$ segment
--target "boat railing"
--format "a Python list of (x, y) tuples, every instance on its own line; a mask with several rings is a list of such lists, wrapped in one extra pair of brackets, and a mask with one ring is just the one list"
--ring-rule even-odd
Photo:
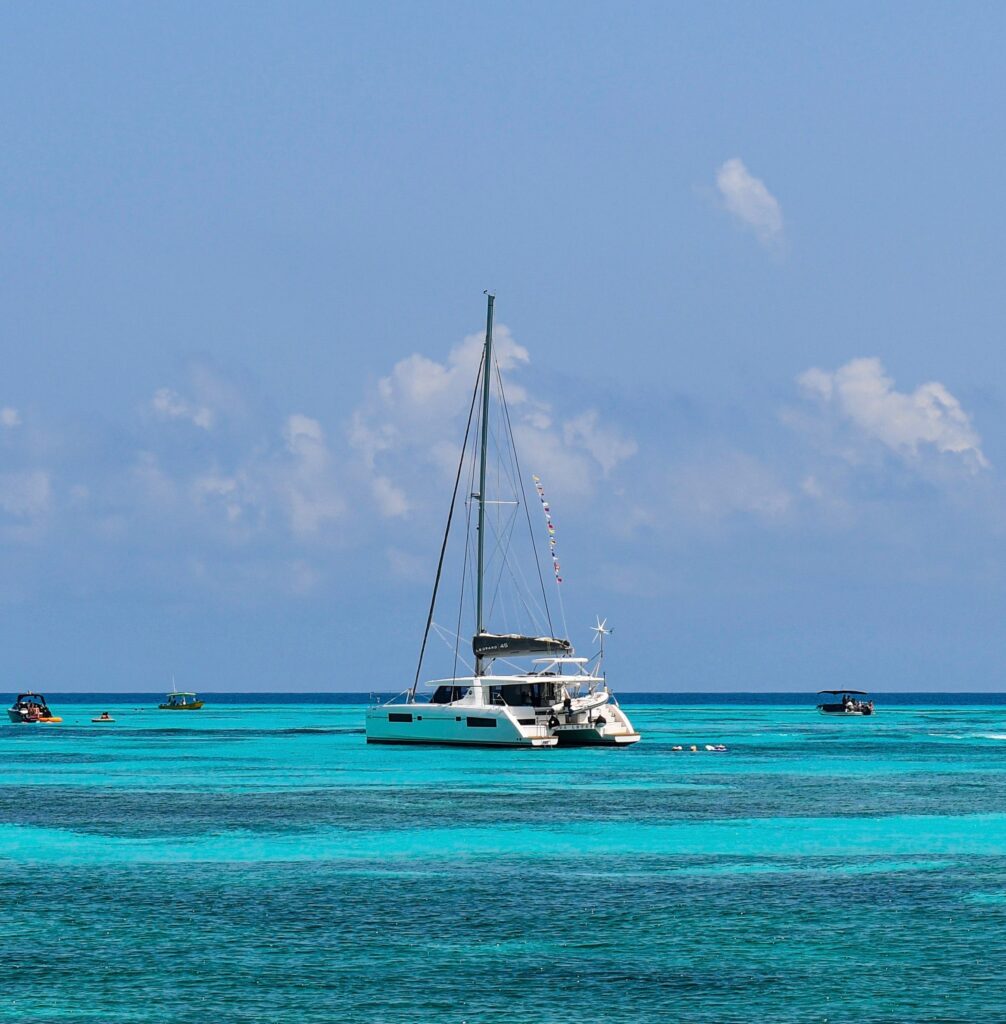
[(411, 694), (411, 688), (408, 688), (384, 701), (382, 694), (372, 691), (369, 694), (370, 706), (374, 707), (394, 704), (399, 703), (409, 703), (408, 699)]

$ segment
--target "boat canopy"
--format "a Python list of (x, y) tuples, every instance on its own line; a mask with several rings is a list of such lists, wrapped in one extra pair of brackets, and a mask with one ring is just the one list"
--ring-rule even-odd
[(195, 697), (197, 693), (185, 691), (174, 691), (167, 694), (167, 697)]
[(856, 695), (868, 695), (868, 692), (859, 690), (843, 688), (844, 689), (830, 689), (816, 691), (819, 693), (837, 695), (843, 694)]
[(573, 650), (569, 640), (546, 636), (538, 637), (525, 636), (517, 634), (494, 634), (482, 632), (475, 635), (472, 641), (473, 653), (478, 658), (501, 656), (515, 656), (537, 654), (568, 654)]

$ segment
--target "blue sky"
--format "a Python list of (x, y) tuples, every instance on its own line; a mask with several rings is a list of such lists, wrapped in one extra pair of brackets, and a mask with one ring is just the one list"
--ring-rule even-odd
[(996, 4), (578, 5), (8, 5), (3, 11), (4, 160), (0, 163), (0, 340), (0, 626), (9, 688), (158, 690), (174, 677), (194, 689), (395, 690), (411, 682), (470, 380), (472, 341), (484, 322), (483, 288), (492, 287), (526, 470), (542, 475), (561, 532), (567, 621), (581, 647), (596, 612), (615, 625), (608, 667), (618, 689), (1001, 689), (1006, 601), (1002, 346), (1004, 241), (1002, 102), (1006, 12)]

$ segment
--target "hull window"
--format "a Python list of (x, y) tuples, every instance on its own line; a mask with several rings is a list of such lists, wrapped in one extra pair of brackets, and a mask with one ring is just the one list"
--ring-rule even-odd
[(470, 728), (495, 728), (497, 725), (497, 720), (494, 718), (472, 717), (467, 717), (467, 726)]
[(402, 713), (389, 713), (388, 718), (388, 722), (403, 722), (410, 723), (414, 720), (412, 714)]

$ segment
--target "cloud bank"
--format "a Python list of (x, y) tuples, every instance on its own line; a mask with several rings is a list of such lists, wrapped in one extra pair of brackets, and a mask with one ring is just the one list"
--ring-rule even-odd
[[(326, 423), (302, 410), (281, 414), (256, 394), (255, 386), (211, 365), (187, 366), (183, 381), (156, 388), (126, 424), (92, 421), (83, 432), (23, 419), (13, 404), (0, 409), (0, 538), (43, 554), (73, 588), (126, 587), (126, 566), (103, 583), (93, 564), (120, 564), (126, 551), (135, 584), (177, 593), (187, 582), (236, 596), (272, 590), (301, 596), (333, 579), (366, 548), (386, 554), (376, 562), (395, 575), (416, 576), (416, 555), (428, 543), (430, 519), (440, 516), (453, 480), (484, 341), (481, 333), (466, 336), (440, 360), (417, 352), (400, 359), (364, 393), (343, 421)], [(494, 345), (527, 486), (531, 472), (540, 472), (555, 500), (574, 500), (610, 489), (606, 483), (637, 450), (637, 443), (600, 411), (571, 397), (547, 400), (532, 393), (520, 378), (532, 357), (504, 325), (497, 326)], [(35, 572), (34, 579), (55, 579), (53, 572)]]

